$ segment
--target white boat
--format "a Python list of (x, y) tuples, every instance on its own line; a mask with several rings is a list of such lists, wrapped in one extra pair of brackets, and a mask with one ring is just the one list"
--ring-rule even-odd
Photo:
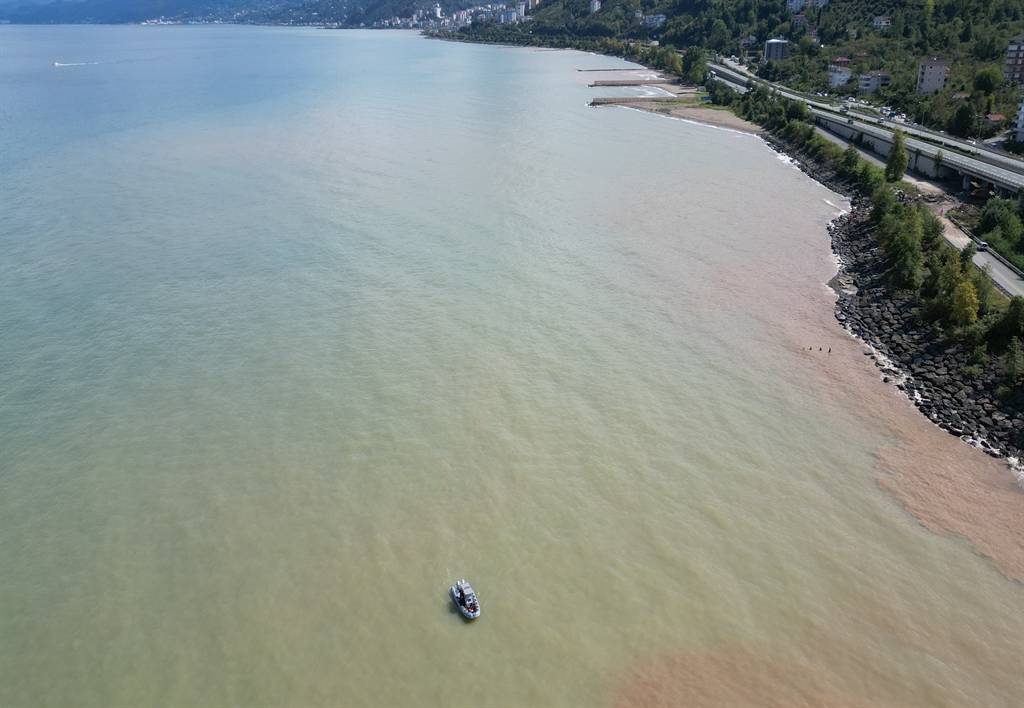
[(479, 617), (481, 613), (480, 603), (471, 584), (466, 579), (461, 579), (454, 584), (450, 589), (450, 594), (454, 603), (466, 619), (475, 619)]

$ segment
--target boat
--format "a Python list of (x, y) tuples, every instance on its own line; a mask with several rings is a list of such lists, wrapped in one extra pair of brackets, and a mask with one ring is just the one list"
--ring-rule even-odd
[(460, 579), (450, 589), (450, 594), (454, 603), (464, 617), (470, 620), (478, 618), (481, 613), (480, 603), (472, 586), (466, 579)]

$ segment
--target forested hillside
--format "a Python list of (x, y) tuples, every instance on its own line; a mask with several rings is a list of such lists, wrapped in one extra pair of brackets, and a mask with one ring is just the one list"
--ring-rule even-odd
[[(890, 71), (893, 82), (878, 93), (877, 100), (902, 109), (919, 122), (963, 135), (987, 135), (997, 127), (984, 121), (985, 114), (1003, 113), (1009, 121), (1016, 114), (1020, 89), (1003, 83), (1002, 68), (1008, 39), (1024, 31), (1024, 0), (919, 0), (908, 2), (857, 0), (833, 0), (819, 9), (812, 4), (795, 14), (787, 9), (785, 0), (606, 0), (599, 11), (591, 14), (588, 0), (548, 0), (533, 12), (533, 21), (519, 28), (472, 28), (468, 33), (498, 33), (515, 42), (515, 33), (560, 44), (609, 38), (659, 41), (661, 46), (679, 48), (698, 46), (723, 54), (743, 56), (745, 51), (757, 59), (764, 40), (779, 36), (793, 41), (790, 58), (758, 67), (761, 75), (805, 91), (826, 91), (828, 60), (839, 56), (850, 58), (853, 75), (873, 70)], [(917, 62), (934, 55), (950, 62), (950, 76), (946, 89), (933, 97), (916, 94)], [(645, 26), (643, 17), (663, 13), (668, 20), (660, 27)], [(876, 30), (871, 22), (878, 16), (889, 18), (890, 26)], [(855, 80), (838, 92), (856, 93)]]

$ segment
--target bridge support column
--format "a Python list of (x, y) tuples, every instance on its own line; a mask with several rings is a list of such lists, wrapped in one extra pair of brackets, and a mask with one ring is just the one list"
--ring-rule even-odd
[(962, 189), (965, 191), (969, 190), (971, 185), (971, 181), (969, 175), (964, 174), (962, 177)]

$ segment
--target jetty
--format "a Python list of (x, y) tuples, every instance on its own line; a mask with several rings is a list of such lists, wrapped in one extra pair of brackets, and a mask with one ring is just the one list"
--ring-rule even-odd
[(624, 97), (597, 97), (592, 99), (589, 105), (593, 106), (610, 105), (623, 105), (643, 103), (677, 102), (680, 100), (678, 96), (626, 96)]
[(655, 79), (610, 80), (594, 81), (587, 86), (592, 87), (626, 87), (633, 86), (656, 85), (669, 84), (673, 82), (669, 79), (657, 78)]

